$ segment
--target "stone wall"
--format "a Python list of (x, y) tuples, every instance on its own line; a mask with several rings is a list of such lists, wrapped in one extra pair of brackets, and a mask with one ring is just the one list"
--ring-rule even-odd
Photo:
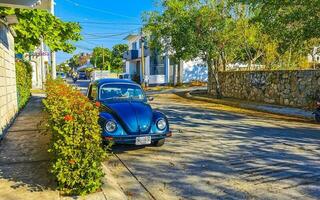
[(0, 139), (4, 130), (8, 125), (11, 121), (17, 112), (18, 108), (17, 103), (17, 97), (16, 80), (15, 69), (14, 46), (14, 39), (11, 33), (5, 25), (0, 23)]
[(284, 71), (271, 71), (235, 72), (221, 72), (219, 75), (223, 96), (228, 97), (260, 102), (304, 108), (312, 108), (314, 105), (314, 98), (318, 95), (320, 95), (320, 70), (306, 70), (288, 71), (282, 70)]

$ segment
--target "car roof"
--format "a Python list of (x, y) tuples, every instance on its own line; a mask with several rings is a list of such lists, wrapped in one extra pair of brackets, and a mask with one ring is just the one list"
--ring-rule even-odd
[(99, 86), (103, 85), (101, 84), (112, 83), (116, 83), (114, 84), (121, 83), (119, 84), (123, 83), (137, 85), (139, 85), (135, 82), (130, 80), (124, 79), (107, 78), (106, 78), (104, 79), (100, 79), (94, 82)]

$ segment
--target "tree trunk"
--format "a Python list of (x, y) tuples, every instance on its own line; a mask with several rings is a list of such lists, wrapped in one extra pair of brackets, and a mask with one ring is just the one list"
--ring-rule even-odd
[(181, 67), (182, 69), (181, 61), (182, 60), (178, 59), (177, 70), (177, 85), (181, 85)]
[(177, 66), (174, 62), (173, 69), (173, 74), (172, 78), (173, 76), (172, 85), (175, 86), (176, 86), (176, 68)]
[(224, 52), (221, 52), (220, 56), (221, 56), (222, 71), (226, 71), (226, 66), (227, 62), (226, 57)]
[(212, 95), (219, 99), (223, 98), (222, 97), (221, 88), (219, 80), (218, 67), (218, 61), (213, 62), (213, 60), (211, 59), (207, 59), (208, 71), (208, 94)]

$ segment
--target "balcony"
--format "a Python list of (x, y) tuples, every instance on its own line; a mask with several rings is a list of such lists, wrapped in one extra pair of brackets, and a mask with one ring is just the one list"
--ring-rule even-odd
[(139, 51), (137, 50), (128, 50), (130, 51), (126, 51), (123, 56), (123, 59), (127, 60), (131, 60), (138, 59)]
[[(123, 56), (123, 59), (127, 60), (131, 60), (140, 59), (141, 57), (141, 49), (137, 50), (130, 50), (125, 52)], [(144, 57), (146, 57), (150, 55), (150, 50), (146, 48), (145, 47), (144, 53)]]

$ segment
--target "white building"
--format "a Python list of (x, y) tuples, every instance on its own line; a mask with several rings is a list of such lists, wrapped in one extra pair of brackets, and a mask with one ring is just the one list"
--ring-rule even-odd
[[(170, 60), (170, 55), (166, 54), (158, 54), (150, 50), (146, 43), (144, 50), (144, 56), (145, 66), (144, 75), (142, 74), (141, 57), (141, 48), (142, 50), (141, 41), (141, 35), (135, 34), (130, 34), (124, 39), (128, 41), (129, 50), (124, 54), (125, 64), (125, 73), (130, 74), (131, 79), (139, 79), (141, 82), (143, 79), (150, 85), (162, 85), (176, 82), (177, 72), (177, 65)], [(181, 75), (182, 82), (189, 82), (195, 80), (203, 81), (207, 81), (207, 68), (201, 60), (195, 60), (193, 61), (181, 62), (182, 66)]]
[(320, 46), (318, 47), (314, 47), (312, 53), (308, 55), (308, 62), (311, 63), (315, 63), (319, 64), (320, 62)]

